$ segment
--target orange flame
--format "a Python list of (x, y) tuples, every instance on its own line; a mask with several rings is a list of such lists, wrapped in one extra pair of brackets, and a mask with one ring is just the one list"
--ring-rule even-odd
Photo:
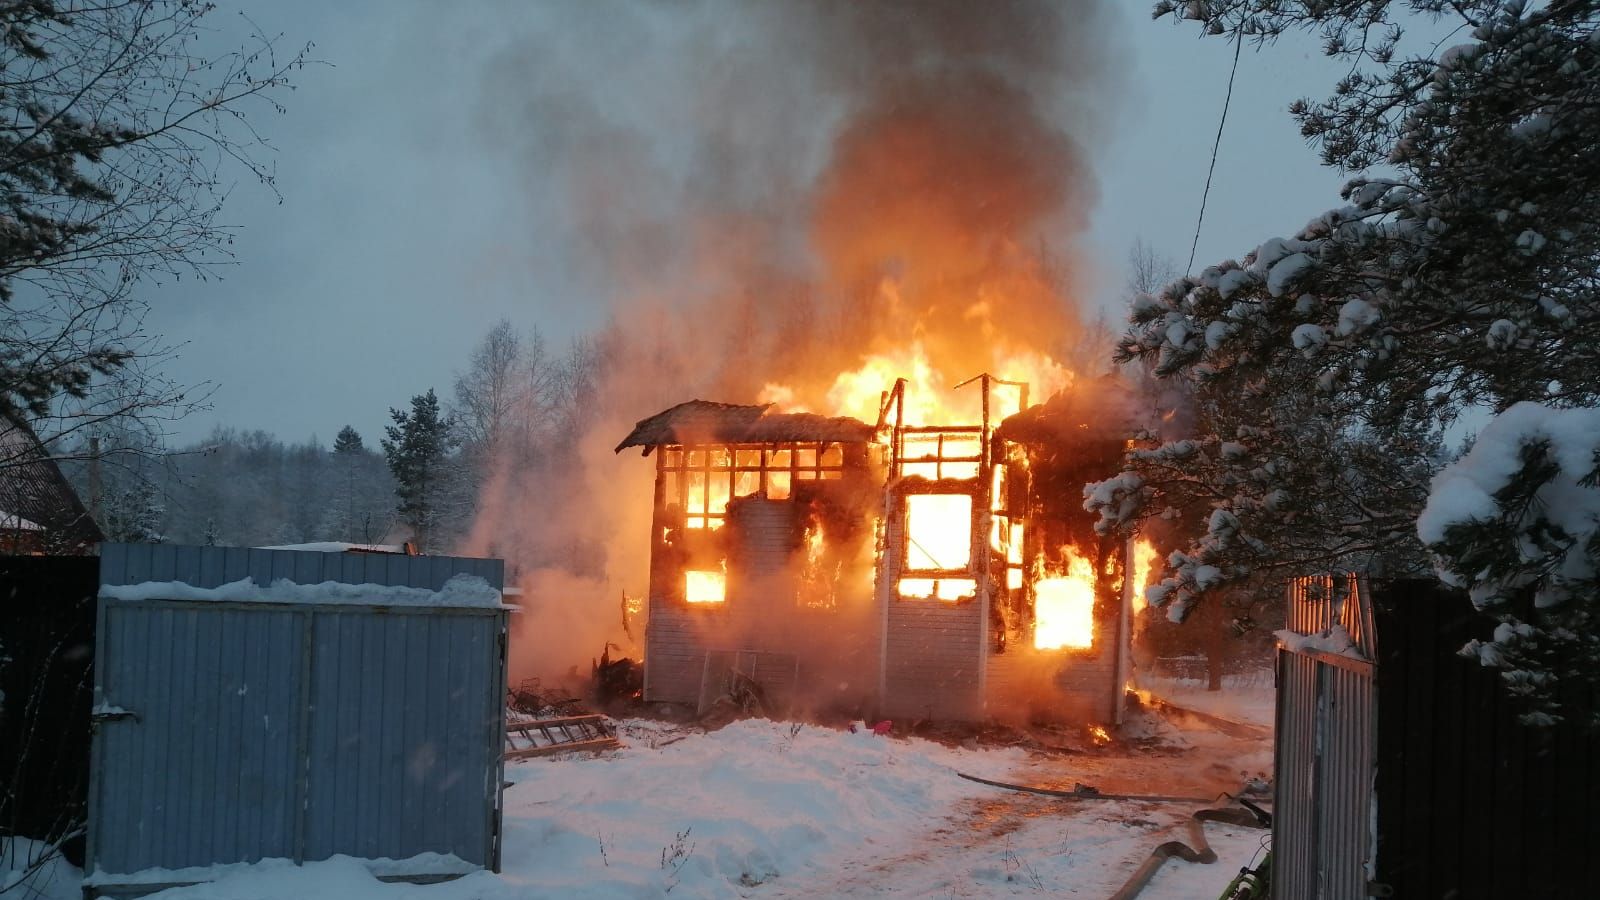
[(725, 601), (726, 583), (726, 576), (723, 571), (690, 569), (685, 571), (685, 600), (690, 603), (721, 603)]
[(1061, 573), (1049, 573), (1035, 582), (1035, 647), (1039, 649), (1078, 649), (1092, 647), (1094, 638), (1095, 574), (1090, 560), (1069, 547), (1061, 549), (1066, 562)]
[(1133, 694), (1137, 696), (1141, 705), (1146, 706), (1151, 705), (1155, 698), (1152, 692), (1146, 689), (1139, 688), (1131, 678), (1125, 685), (1125, 692)]
[[(690, 467), (702, 464), (697, 458), (703, 454), (709, 455), (712, 468), (709, 479), (704, 472), (689, 471), (686, 486), (685, 511), (688, 515), (687, 526), (692, 529), (709, 528), (713, 529), (720, 528), (723, 523), (722, 517), (730, 499), (730, 486), (726, 471), (718, 472), (718, 468), (725, 470), (732, 465), (727, 449), (713, 449), (688, 451)], [(702, 510), (717, 518), (698, 517)]]
[[(885, 395), (900, 377), (907, 379), (902, 424), (909, 426), (950, 425), (976, 425), (982, 422), (982, 394), (975, 384), (957, 391), (954, 386), (980, 371), (948, 371), (933, 360), (923, 339), (914, 339), (908, 344), (864, 355), (858, 368), (838, 373), (827, 386), (816, 392), (803, 385), (767, 383), (759, 395), (760, 402), (772, 403), (785, 412), (813, 412), (808, 397), (831, 415), (847, 415), (868, 423), (877, 423)], [(986, 334), (982, 339), (993, 347), (986, 357), (987, 373), (1001, 380), (1029, 384), (1029, 403), (1040, 402), (1072, 385), (1073, 373), (1047, 354), (1025, 347), (1010, 347), (1005, 341)], [(1021, 393), (1016, 388), (997, 385), (990, 398), (990, 419), (994, 424), (1021, 410)], [(899, 286), (887, 281), (879, 293), (897, 297)], [(889, 422), (894, 421), (894, 411), (889, 409)]]
[(1149, 587), (1159, 553), (1149, 541), (1140, 539), (1135, 542), (1133, 554), (1133, 584), (1132, 611), (1136, 616), (1147, 606), (1145, 591)]

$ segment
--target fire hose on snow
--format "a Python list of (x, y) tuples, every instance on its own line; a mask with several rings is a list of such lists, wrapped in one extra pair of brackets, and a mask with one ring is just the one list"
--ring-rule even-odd
[[(1221, 796), (1241, 804), (1199, 809), (1185, 822), (1189, 841), (1171, 840), (1159, 844), (1122, 887), (1111, 896), (1111, 900), (1134, 900), (1167, 860), (1175, 857), (1194, 864), (1213, 864), (1219, 859), (1206, 838), (1203, 823), (1211, 821), (1243, 827), (1271, 829), (1271, 815), (1261, 807), (1244, 798), (1225, 793)], [(963, 779), (999, 788), (1033, 794), (1081, 800), (1152, 802), (1209, 803), (1222, 798), (1157, 795), (1108, 794), (1079, 783), (1071, 790), (1053, 789), (995, 781), (957, 772)], [(1229, 893), (1229, 896), (1247, 897), (1257, 895)]]
[(1242, 807), (1230, 806), (1197, 810), (1186, 822), (1189, 843), (1177, 840), (1170, 840), (1159, 844), (1122, 887), (1111, 896), (1111, 900), (1134, 900), (1168, 859), (1176, 857), (1190, 863), (1214, 864), (1218, 857), (1207, 841), (1204, 829), (1204, 822), (1215, 821), (1237, 826), (1259, 828), (1270, 828), (1271, 816), (1258, 806), (1242, 798), (1236, 798)]

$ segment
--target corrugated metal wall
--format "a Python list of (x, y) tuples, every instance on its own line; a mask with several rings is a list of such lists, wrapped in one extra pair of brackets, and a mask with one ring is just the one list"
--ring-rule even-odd
[(504, 587), (504, 563), (500, 560), (371, 553), (323, 553), (302, 551), (144, 544), (107, 544), (101, 545), (101, 584), (111, 585), (177, 581), (199, 588), (214, 588), (249, 577), (262, 587), (282, 578), (304, 585), (332, 581), (350, 584), (371, 584), (440, 590), (448, 579), (458, 574), (478, 575), (497, 588)]
[[(1377, 722), (1375, 667), (1368, 661), (1279, 647), (1275, 767), (1276, 778), (1273, 845), (1273, 895), (1282, 900), (1366, 898), (1373, 853), (1373, 785)], [(1370, 611), (1362, 608), (1368, 601), (1354, 580), (1302, 579), (1290, 585), (1288, 619), (1290, 630), (1303, 634), (1316, 633), (1337, 622), (1345, 625), (1368, 660), (1375, 658)]]
[[(101, 721), (96, 732), (91, 796), (89, 866), (107, 874), (280, 858), (315, 861), (339, 853), (368, 858), (404, 858), (425, 852), (451, 853), (476, 865), (496, 867), (503, 725), (505, 613), (493, 608), (385, 606), (377, 589), (370, 606), (176, 601), (101, 601), (95, 694), (101, 707), (121, 707), (134, 716)], [(495, 560), (108, 544), (102, 554), (102, 584), (178, 581), (213, 588), (249, 575), (262, 585), (283, 577), (303, 584), (327, 581), (436, 589), (455, 574), (475, 574), (501, 588), (503, 565)]]

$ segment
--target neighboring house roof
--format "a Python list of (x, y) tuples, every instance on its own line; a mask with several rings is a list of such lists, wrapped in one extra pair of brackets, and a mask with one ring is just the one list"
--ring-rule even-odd
[(304, 543), (257, 547), (263, 550), (285, 550), (334, 553), (341, 552), (407, 555), (407, 547), (402, 544), (371, 544), (330, 541)]
[(73, 546), (86, 549), (104, 540), (104, 536), (60, 470), (31, 429), (25, 424), (0, 414), (0, 512), (5, 520), (0, 527), (18, 530), (41, 531), (64, 549)]
[(633, 431), (615, 448), (615, 453), (630, 447), (643, 447), (647, 455), (652, 447), (675, 444), (720, 443), (775, 443), (792, 441), (842, 443), (866, 443), (872, 440), (874, 429), (870, 426), (851, 417), (830, 417), (807, 413), (773, 413), (770, 405), (738, 405), (693, 399), (638, 422)]

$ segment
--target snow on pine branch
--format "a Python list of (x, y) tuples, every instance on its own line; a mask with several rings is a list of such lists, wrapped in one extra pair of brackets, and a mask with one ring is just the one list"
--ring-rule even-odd
[[(1568, 407), (1600, 404), (1600, 179), (1600, 17), (1593, 4), (1551, 5), (1462, 0), (1473, 20), (1464, 43), (1426, 58), (1390, 58), (1362, 44), (1360, 66), (1323, 102), (1298, 104), (1292, 112), (1331, 165), (1354, 174), (1335, 205), (1300, 229), (1136, 299), (1116, 359), (1141, 365), (1189, 400), (1188, 428), (1145, 442), (1126, 456), (1121, 482), (1092, 485), (1086, 497), (1106, 533), (1161, 528), (1179, 547), (1151, 598), (1179, 615), (1208, 591), (1240, 583), (1347, 569), (1406, 576), (1428, 570), (1415, 522), (1427, 502), (1429, 480), (1443, 461), (1440, 436), (1462, 409), (1530, 400)], [(1237, 40), (1303, 28), (1324, 33), (1330, 55), (1345, 55), (1345, 40), (1389, 19), (1389, 2), (1322, 10), (1265, 0), (1207, 0), (1157, 6), (1157, 14), (1198, 20), (1206, 31)], [(1524, 535), (1527, 553), (1565, 537)], [(1216, 529), (1213, 512), (1226, 514), (1228, 527)]]
[(1499, 414), (1482, 432), (1468, 454), (1436, 475), (1426, 507), (1418, 521), (1418, 536), (1438, 557), (1438, 572), (1445, 582), (1467, 589), (1480, 610), (1498, 607), (1531, 588), (1534, 607), (1547, 608), (1569, 603), (1578, 594), (1592, 589), (1596, 578), (1595, 541), (1600, 515), (1600, 468), (1600, 408), (1559, 409), (1524, 401)]
[(1417, 528), (1444, 582), (1466, 589), (1474, 604), (1500, 621), (1488, 640), (1472, 640), (1462, 652), (1500, 670), (1511, 692), (1531, 700), (1530, 722), (1550, 722), (1560, 713), (1555, 690), (1561, 682), (1600, 683), (1600, 635), (1595, 634), (1600, 603), (1600, 408), (1561, 409), (1524, 401), (1509, 408), (1486, 427), (1469, 453), (1437, 474)]

